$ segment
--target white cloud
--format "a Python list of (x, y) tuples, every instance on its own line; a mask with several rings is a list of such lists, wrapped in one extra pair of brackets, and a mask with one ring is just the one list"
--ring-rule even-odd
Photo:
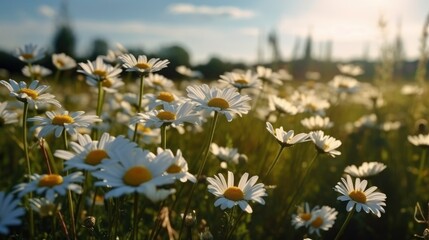
[(251, 18), (255, 16), (255, 12), (248, 10), (241, 9), (236, 7), (226, 6), (213, 7), (211, 6), (196, 6), (191, 4), (180, 3), (174, 4), (168, 7), (169, 12), (176, 14), (191, 14), (195, 15), (216, 16), (223, 16), (230, 17), (236, 19)]
[(56, 12), (53, 8), (47, 5), (42, 5), (40, 6), (39, 6), (37, 10), (39, 14), (40, 14), (45, 17), (50, 18), (51, 18), (55, 17), (57, 13)]

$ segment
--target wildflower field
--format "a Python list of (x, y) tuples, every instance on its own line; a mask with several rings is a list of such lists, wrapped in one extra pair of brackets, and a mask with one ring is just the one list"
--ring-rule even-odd
[[(428, 105), (424, 68), (422, 81), (409, 82), (379, 78), (369, 82), (359, 80), (365, 69), (358, 65), (338, 64), (338, 74), (331, 79), (295, 79), (284, 69), (272, 69), (268, 66), (257, 66), (225, 72), (216, 79), (206, 79), (183, 65), (176, 70), (184, 76), (183, 80), (168, 79), (161, 74), (169, 65), (169, 60), (130, 54), (126, 49), (114, 50), (110, 56), (100, 56), (94, 61), (78, 62), (64, 54), (46, 55), (38, 46), (30, 44), (19, 49), (15, 55), (25, 64), (23, 74), (0, 80), (0, 158), (0, 233), (2, 239), (293, 239), (412, 239), (416, 235), (427, 238), (428, 216), (428, 172), (427, 153), (429, 138), (427, 125)], [(37, 64), (41, 58), (52, 58), (53, 71)]]

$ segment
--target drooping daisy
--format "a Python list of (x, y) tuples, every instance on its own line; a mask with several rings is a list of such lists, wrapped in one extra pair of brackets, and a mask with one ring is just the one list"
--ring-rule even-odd
[(237, 148), (219, 147), (216, 143), (212, 143), (210, 146), (210, 150), (212, 154), (218, 158), (221, 162), (220, 166), (222, 167), (220, 168), (226, 169), (227, 168), (227, 164), (232, 164), (236, 165), (239, 163), (239, 159), (240, 155)]
[(170, 149), (167, 149), (157, 148), (157, 153), (158, 155), (164, 152), (165, 152), (172, 158), (171, 165), (167, 168), (166, 173), (178, 179), (182, 182), (190, 181), (194, 183), (196, 183), (197, 180), (195, 176), (188, 172), (188, 166), (187, 162), (183, 156), (181, 151), (179, 148), (176, 152), (175, 156)]
[(334, 157), (337, 155), (342, 155), (340, 154), (342, 153), (337, 150), (336, 149), (343, 143), (339, 140), (337, 140), (329, 135), (325, 135), (323, 131), (319, 130), (320, 131), (314, 131), (309, 133), (309, 136), (315, 145), (315, 146), (319, 153), (326, 153)]
[(117, 77), (122, 71), (122, 69), (114, 67), (108, 64), (103, 63), (103, 58), (99, 57), (93, 62), (92, 62), (88, 60), (87, 63), (79, 63), (79, 66), (83, 69), (79, 69), (78, 72), (82, 73), (88, 77), (86, 78), (90, 78), (95, 80), (96, 81), (102, 81), (106, 79), (111, 79)]
[(296, 135), (294, 135), (294, 131), (292, 130), (287, 131), (287, 132), (283, 130), (283, 127), (278, 128), (274, 129), (271, 123), (267, 122), (266, 123), (266, 128), (276, 139), (279, 144), (283, 147), (289, 147), (294, 145), (295, 144), (305, 142), (310, 140), (308, 134), (304, 133), (300, 133)]
[(30, 107), (38, 108), (38, 105), (47, 104), (52, 104), (58, 107), (61, 107), (61, 104), (56, 100), (54, 95), (47, 93), (43, 93), (50, 87), (46, 85), (39, 85), (39, 80), (33, 80), (29, 86), (23, 81), (17, 83), (14, 79), (9, 79), (9, 83), (4, 80), (1, 80), (0, 83), (1, 84), (8, 88), (10, 92), (10, 96), (14, 97), (18, 100), (25, 103), (26, 101)]
[(4, 126), (5, 125), (14, 123), (18, 122), (18, 114), (15, 112), (7, 110), (6, 109), (8, 103), (6, 102), (1, 103), (0, 101), (0, 127)]
[[(158, 144), (162, 141), (161, 140), (160, 128), (151, 128), (147, 127), (142, 124), (138, 124), (140, 125), (137, 125), (137, 136), (139, 137), (139, 141), (137, 142), (141, 142), (147, 144)], [(127, 135), (131, 140), (134, 135), (135, 128), (135, 124), (129, 124), (128, 127)]]
[(406, 84), (401, 87), (401, 94), (404, 95), (410, 96), (419, 95), (423, 94), (424, 92), (423, 88), (421, 86), (415, 85)]
[(304, 226), (307, 226), (309, 222), (312, 218), (314, 212), (320, 208), (318, 205), (314, 206), (311, 210), (309, 203), (305, 202), (304, 203), (298, 206), (296, 214), (292, 214), (292, 225), (297, 229)]
[(330, 128), (333, 126), (333, 122), (331, 122), (329, 117), (322, 117), (318, 115), (314, 116), (312, 116), (308, 118), (301, 120), (301, 124), (305, 127), (310, 130), (321, 130)]
[(270, 95), (268, 99), (269, 100), (268, 105), (269, 103), (269, 109), (274, 112), (274, 111), (278, 112), (282, 114), (295, 115), (299, 112), (299, 110), (296, 106), (286, 99), (280, 98), (274, 95)]
[(246, 72), (228, 72), (223, 75), (220, 76), (219, 82), (223, 82), (229, 84), (234, 87), (240, 90), (248, 88), (261, 88), (261, 82), (257, 74), (253, 74), (251, 70), (247, 70)]
[(263, 205), (266, 203), (262, 197), (267, 196), (266, 190), (263, 183), (254, 184), (258, 181), (258, 176), (254, 176), (248, 179), (249, 175), (248, 173), (244, 173), (240, 179), (238, 186), (234, 186), (234, 174), (228, 170), (228, 180), (226, 180), (223, 174), (219, 173), (217, 177), (215, 174), (214, 178), (208, 176), (207, 180), (209, 183), (208, 187), (208, 191), (214, 195), (218, 198), (214, 204), (215, 207), (219, 206), (223, 210), (227, 208), (231, 208), (235, 206), (235, 205), (239, 205), (242, 210), (248, 213), (254, 212), (248, 202), (253, 201), (257, 202)]
[[(167, 152), (156, 155), (140, 148), (137, 148), (132, 151), (114, 151), (110, 153), (108, 159), (103, 160), (101, 168), (104, 169), (91, 173), (100, 180), (95, 183), (96, 186), (99, 186), (111, 188), (111, 190), (105, 194), (105, 198), (117, 197), (134, 193), (142, 193), (150, 198), (149, 194), (153, 193), (154, 188), (164, 185), (173, 183), (176, 178), (168, 174), (164, 174), (171, 165), (173, 161)], [(171, 188), (163, 192), (170, 194), (174, 192)]]
[(30, 203), (30, 207), (42, 217), (54, 216), (61, 208), (61, 204), (57, 203), (54, 202), (45, 198), (33, 198), (29, 200)]
[(24, 66), (22, 70), (23, 75), (27, 77), (29, 77), (33, 79), (38, 79), (38, 80), (42, 79), (47, 76), (48, 76), (53, 73), (52, 72), (51, 70), (40, 65), (34, 65), (30, 67), (28, 66)]
[(149, 74), (145, 79), (145, 84), (146, 84), (150, 87), (158, 91), (170, 91), (174, 89), (175, 87), (174, 82), (171, 80), (167, 78), (162, 75), (158, 74), (149, 73)]
[(429, 146), (429, 134), (418, 134), (420, 135), (412, 136), (408, 136), (407, 138), (410, 143), (416, 146), (424, 148), (428, 148)]
[(356, 177), (354, 185), (352, 179), (348, 174), (345, 179), (341, 178), (342, 182), (338, 182), (334, 189), (336, 191), (343, 195), (336, 198), (341, 201), (348, 201), (346, 208), (348, 212), (352, 211), (354, 209), (359, 212), (363, 209), (367, 213), (371, 212), (380, 218), (382, 213), (386, 212), (382, 206), (386, 206), (385, 200), (386, 198), (386, 194), (380, 192), (376, 192), (377, 187), (373, 186), (365, 190), (367, 186), (367, 180), (361, 180)]
[(147, 127), (158, 127), (171, 125), (174, 127), (179, 126), (186, 122), (193, 124), (200, 124), (200, 115), (195, 110), (195, 105), (190, 102), (186, 102), (177, 106), (171, 105), (165, 105), (163, 110), (153, 110), (146, 113), (139, 113), (131, 119), (130, 124), (143, 123)]
[(44, 57), (43, 49), (40, 49), (37, 45), (33, 44), (29, 43), (31, 44), (27, 44), (22, 48), (18, 48), (15, 55), (17, 57), (22, 61), (28, 63), (32, 63)]
[(64, 176), (57, 174), (45, 174), (41, 175), (37, 174), (33, 174), (30, 178), (31, 181), (28, 183), (24, 183), (18, 184), (15, 188), (15, 192), (18, 192), (18, 196), (21, 197), (31, 192), (35, 192), (39, 195), (43, 195), (43, 197), (52, 202), (53, 202), (57, 194), (63, 196), (65, 195), (68, 190), (81, 194), (82, 192), (82, 188), (80, 184), (84, 178), (82, 172), (74, 172), (66, 176)]
[(57, 157), (65, 160), (65, 166), (64, 170), (69, 170), (73, 168), (80, 170), (94, 171), (100, 168), (100, 164), (102, 160), (109, 157), (109, 152), (113, 151), (117, 148), (126, 151), (130, 151), (137, 146), (135, 143), (127, 141), (122, 137), (116, 138), (111, 136), (107, 133), (103, 133), (99, 140), (92, 140), (90, 136), (86, 134), (84, 135), (78, 134), (77, 137), (78, 142), (70, 142), (70, 148), (74, 151), (57, 150), (53, 155)]
[(52, 62), (55, 67), (59, 70), (61, 71), (66, 70), (68, 70), (76, 67), (76, 61), (72, 58), (64, 53), (61, 53), (57, 54), (52, 54)]
[(178, 73), (187, 77), (194, 78), (201, 78), (203, 77), (201, 72), (193, 70), (183, 65), (181, 65), (175, 68)]
[(146, 55), (139, 55), (137, 59), (134, 55), (130, 54), (125, 54), (118, 57), (123, 63), (123, 67), (126, 68), (126, 71), (133, 71), (137, 72), (144, 73), (156, 72), (164, 68), (169, 64), (169, 60), (161, 60), (158, 58), (151, 58), (149, 61)]
[(299, 100), (294, 103), (298, 106), (298, 109), (300, 109), (305, 112), (308, 112), (314, 114), (321, 115), (325, 115), (325, 111), (330, 107), (330, 103), (327, 100), (315, 95), (316, 94), (308, 94), (304, 95), (300, 95), (303, 97)]
[(386, 165), (382, 163), (378, 162), (363, 162), (361, 166), (357, 167), (356, 165), (347, 166), (344, 171), (346, 173), (354, 177), (358, 177), (363, 178), (372, 176), (376, 175), (382, 171), (386, 168)]
[(320, 208), (313, 212), (312, 213), (311, 219), (307, 222), (310, 234), (314, 233), (315, 231), (318, 236), (320, 236), (320, 230), (328, 231), (334, 224), (338, 213), (335, 209), (328, 206), (323, 206)]
[(240, 116), (243, 114), (247, 114), (250, 109), (248, 102), (251, 100), (249, 96), (245, 95), (240, 95), (235, 88), (224, 88), (226, 89), (210, 88), (208, 85), (204, 84), (200, 86), (188, 86), (186, 89), (188, 97), (193, 101), (197, 103), (197, 108), (206, 110), (211, 111), (215, 111), (225, 116), (229, 122), (233, 120), (233, 114), (237, 114)]
[(13, 194), (11, 193), (7, 193), (2, 191), (1, 193), (0, 191), (0, 234), (4, 235), (8, 235), (9, 233), (9, 226), (17, 226), (21, 224), (21, 219), (19, 218), (25, 214), (25, 212), (24, 208), (18, 206), (21, 202), (17, 199), (15, 199)]
[(278, 85), (283, 85), (283, 82), (279, 79), (278, 75), (274, 74), (271, 68), (267, 68), (263, 66), (257, 66), (256, 69), (256, 71), (258, 78), (265, 82), (269, 82)]
[(78, 133), (77, 128), (89, 128), (93, 123), (101, 121), (99, 117), (95, 115), (84, 115), (85, 111), (69, 112), (65, 110), (61, 110), (57, 112), (48, 111), (45, 113), (47, 117), (36, 116), (28, 119), (28, 121), (33, 122), (40, 122), (34, 127), (40, 126), (42, 128), (38, 134), (38, 137), (44, 137), (53, 132), (55, 133), (55, 137), (60, 137), (64, 130), (73, 136)]

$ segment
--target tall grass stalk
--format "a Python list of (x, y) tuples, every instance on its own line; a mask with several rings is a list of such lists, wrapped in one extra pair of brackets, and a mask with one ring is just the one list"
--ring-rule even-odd
[(353, 215), (355, 211), (355, 207), (353, 207), (353, 209), (348, 213), (347, 217), (342, 226), (337, 234), (335, 238), (335, 240), (337, 240), (341, 239), (342, 236)]
[[(29, 151), (27, 139), (27, 125), (28, 109), (29, 107), (28, 102), (24, 102), (23, 113), (22, 126), (23, 124), (23, 139), (24, 151), (27, 168), (27, 172), (29, 181), (31, 181), (31, 177), (30, 179), (32, 173), (30, 159), (29, 155)], [(30, 235), (30, 239), (34, 239), (34, 213), (31, 207), (29, 207), (29, 217)], [(26, 200), (28, 204), (28, 199), (32, 198), (32, 193), (30, 192), (28, 197)]]
[[(137, 111), (135, 112), (139, 113), (141, 111), (142, 103), (142, 99), (144, 91), (144, 73), (142, 73), (140, 77), (140, 86), (139, 93), (137, 101)], [(133, 140), (135, 142), (137, 142), (138, 128), (138, 124), (140, 123), (136, 123), (134, 131)]]

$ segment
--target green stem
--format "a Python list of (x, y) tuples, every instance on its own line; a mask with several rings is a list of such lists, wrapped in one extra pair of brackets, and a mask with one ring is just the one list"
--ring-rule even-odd
[(67, 132), (65, 128), (63, 128), (63, 134), (62, 132), (63, 138), (63, 142), (65, 151), (66, 150), (68, 150), (68, 145)]
[(179, 240), (181, 239), (181, 237), (184, 225), (185, 217), (186, 216), (188, 212), (190, 207), (190, 203), (199, 179), (205, 166), (210, 150), (209, 152), (209, 147), (211, 144), (213, 140), (215, 130), (219, 114), (218, 112), (215, 112), (210, 132), (209, 142), (205, 150), (205, 154), (201, 165), (200, 166), (196, 175), (197, 183), (193, 184), (191, 190), (190, 195), (189, 193), (188, 199), (183, 216), (184, 216), (182, 220), (181, 226), (179, 234)]
[(416, 187), (417, 189), (420, 185), (421, 180), (423, 175), (424, 169), (426, 164), (424, 163), (426, 162), (427, 150), (426, 148), (423, 148), (420, 159), (420, 164), (417, 178), (416, 183)]
[[(281, 146), (274, 161), (273, 162), (264, 176), (261, 180), (263, 182), (269, 175), (276, 164), (284, 148), (284, 146)], [(262, 171), (262, 168), (261, 169)]]
[(350, 221), (355, 211), (355, 210), (354, 206), (353, 208), (349, 213), (345, 221), (337, 234), (335, 238), (335, 240), (339, 240), (343, 234), (345, 229)]
[(166, 149), (166, 126), (163, 124), (161, 127), (161, 145), (164, 150)]
[(245, 213), (244, 211), (241, 211), (240, 215), (237, 217), (234, 223), (226, 236), (226, 240), (229, 240), (232, 236), (232, 235), (234, 232)]
[[(142, 72), (140, 79), (140, 84), (139, 95), (137, 101), (137, 112), (138, 114), (141, 110), (142, 104), (142, 100), (144, 89), (144, 75)], [(134, 131), (133, 140), (135, 142), (137, 142), (138, 127), (138, 123), (136, 123)]]
[(57, 70), (54, 77), (54, 83), (58, 83), (59, 77), (60, 77), (60, 73), (61, 71), (57, 69)]
[(138, 236), (138, 224), (139, 220), (138, 215), (138, 207), (139, 195), (136, 191), (134, 194), (134, 206), (133, 221), (134, 219), (133, 226), (133, 231), (132, 238), (133, 240), (137, 240), (138, 239), (137, 234)]
[(294, 205), (299, 193), (303, 192), (302, 191), (302, 187), (304, 184), (308, 175), (310, 175), (307, 173), (309, 173), (313, 165), (319, 154), (319, 152), (317, 152), (305, 170), (305, 171), (301, 180), (295, 189), (294, 193), (290, 202), (287, 206), (285, 211), (280, 216), (288, 215), (290, 208)]
[[(31, 169), (31, 165), (29, 156), (29, 152), (27, 138), (27, 125), (28, 109), (29, 107), (28, 102), (24, 102), (23, 117), (22, 121), (23, 129), (23, 140), (25, 157), (27, 168), (27, 172), (29, 181), (31, 181), (31, 177), (30, 179), (32, 173)], [(29, 214), (30, 234), (30, 239), (34, 239), (34, 214), (32, 209), (30, 206), (29, 210)], [(30, 191), (28, 200), (32, 198), (32, 194)], [(31, 69), (31, 64), (30, 67)]]
[(77, 239), (76, 228), (76, 223), (74, 215), (74, 206), (71, 192), (72, 191), (68, 190), (67, 194), (69, 206), (69, 213), (71, 222), (72, 238), (76, 240)]

